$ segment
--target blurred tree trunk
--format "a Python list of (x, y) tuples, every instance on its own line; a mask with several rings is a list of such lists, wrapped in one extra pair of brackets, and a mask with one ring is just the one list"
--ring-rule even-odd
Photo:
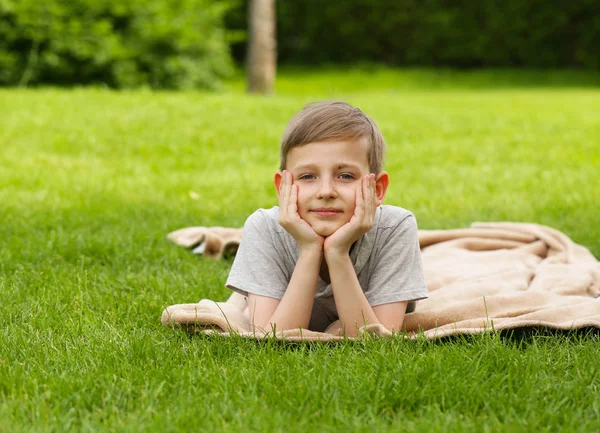
[(249, 31), (249, 38), (246, 67), (247, 71), (248, 91), (251, 93), (256, 93), (267, 94), (273, 91), (276, 69), (275, 0), (250, 0), (249, 5), (249, 17), (248, 21)]

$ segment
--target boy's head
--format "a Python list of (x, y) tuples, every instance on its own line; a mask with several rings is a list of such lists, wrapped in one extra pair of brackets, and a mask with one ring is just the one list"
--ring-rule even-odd
[(279, 192), (284, 169), (292, 174), (293, 184), (297, 185), (297, 211), (301, 218), (309, 223), (320, 236), (329, 236), (353, 217), (356, 204), (356, 193), (361, 184), (363, 177), (371, 173), (376, 174), (376, 200), (378, 206), (383, 201), (389, 182), (389, 175), (382, 170), (385, 142), (374, 121), (360, 110), (346, 103), (333, 101), (313, 104), (307, 106), (292, 118), (282, 138), (280, 169), (275, 175), (275, 186)]
[(291, 119), (282, 137), (280, 152), (280, 170), (286, 169), (288, 153), (293, 149), (310, 143), (339, 141), (362, 142), (368, 145), (368, 160), (370, 172), (377, 174), (383, 170), (383, 160), (386, 146), (384, 138), (373, 120), (359, 109), (344, 102), (336, 101), (325, 101), (311, 104), (305, 107)]

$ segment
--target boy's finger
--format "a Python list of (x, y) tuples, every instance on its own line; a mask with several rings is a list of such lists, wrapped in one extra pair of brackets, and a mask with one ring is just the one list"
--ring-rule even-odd
[(285, 190), (284, 190), (286, 198), (289, 198), (291, 187), (292, 183), (290, 177), (290, 173), (286, 171), (285, 174)]
[(357, 188), (356, 196), (355, 213), (357, 216), (362, 217), (364, 212), (364, 200), (363, 189), (365, 186), (365, 180), (363, 177), (360, 187)]
[(365, 179), (365, 186), (364, 184), (365, 191), (364, 208), (365, 212), (364, 214), (366, 219), (370, 220), (372, 217), (374, 209), (374, 194), (372, 182), (372, 175), (368, 175)]
[(364, 181), (363, 184), (363, 204), (366, 206), (370, 201), (370, 178), (371, 177), (367, 176)]
[(297, 212), (297, 185), (291, 185), (290, 190), (289, 204), (289, 208), (290, 212), (295, 213)]
[(282, 173), (281, 179), (279, 187), (279, 192), (278, 190), (279, 196), (281, 196), (283, 195), (283, 191), (285, 187), (286, 183), (285, 178), (286, 180), (285, 172), (286, 174), (285, 169)]
[(284, 169), (283, 173), (281, 185), (279, 198), (280, 202), (280, 207), (281, 211), (286, 212), (287, 212), (288, 208), (289, 196), (289, 192), (288, 190), (289, 188), (287, 180), (287, 173)]
[(377, 203), (376, 192), (376, 178), (375, 174), (371, 174), (370, 190), (371, 194), (371, 203), (370, 203), (373, 210), (373, 212), (375, 208)]
[(285, 176), (285, 191), (286, 197), (290, 198), (289, 197), (291, 190), (291, 184), (290, 179), (289, 172), (286, 171)]

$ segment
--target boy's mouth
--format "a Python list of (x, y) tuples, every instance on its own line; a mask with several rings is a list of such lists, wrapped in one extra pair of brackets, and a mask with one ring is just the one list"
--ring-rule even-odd
[(332, 208), (319, 208), (317, 209), (313, 209), (311, 212), (319, 216), (324, 217), (333, 217), (338, 215), (342, 213), (342, 211), (338, 209)]

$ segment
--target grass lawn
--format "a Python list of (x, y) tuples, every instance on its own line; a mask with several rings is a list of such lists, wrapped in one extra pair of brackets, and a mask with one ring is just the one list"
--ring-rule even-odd
[(241, 226), (252, 210), (277, 204), (271, 179), (278, 162), (278, 141), (290, 117), (308, 101), (339, 97), (357, 105), (375, 118), (388, 142), (386, 168), (392, 180), (386, 202), (414, 210), (421, 228), (455, 228), (476, 221), (529, 221), (556, 227), (600, 257), (600, 89), (598, 77), (573, 73), (505, 72), (473, 74), (425, 71), (354, 70), (356, 71), (288, 71), (281, 76), (278, 95), (266, 98), (244, 95), (242, 81), (231, 82), (224, 93), (115, 92), (101, 89), (0, 89), (0, 432), (129, 431), (278, 431), (282, 432), (335, 431), (496, 431), (575, 432), (600, 430), (599, 333), (491, 335), (437, 341), (372, 340), (323, 346), (189, 336), (160, 325), (160, 313), (165, 306), (207, 298), (222, 300), (229, 296), (224, 284), (231, 263), (204, 260), (166, 242), (168, 231), (191, 225)]

